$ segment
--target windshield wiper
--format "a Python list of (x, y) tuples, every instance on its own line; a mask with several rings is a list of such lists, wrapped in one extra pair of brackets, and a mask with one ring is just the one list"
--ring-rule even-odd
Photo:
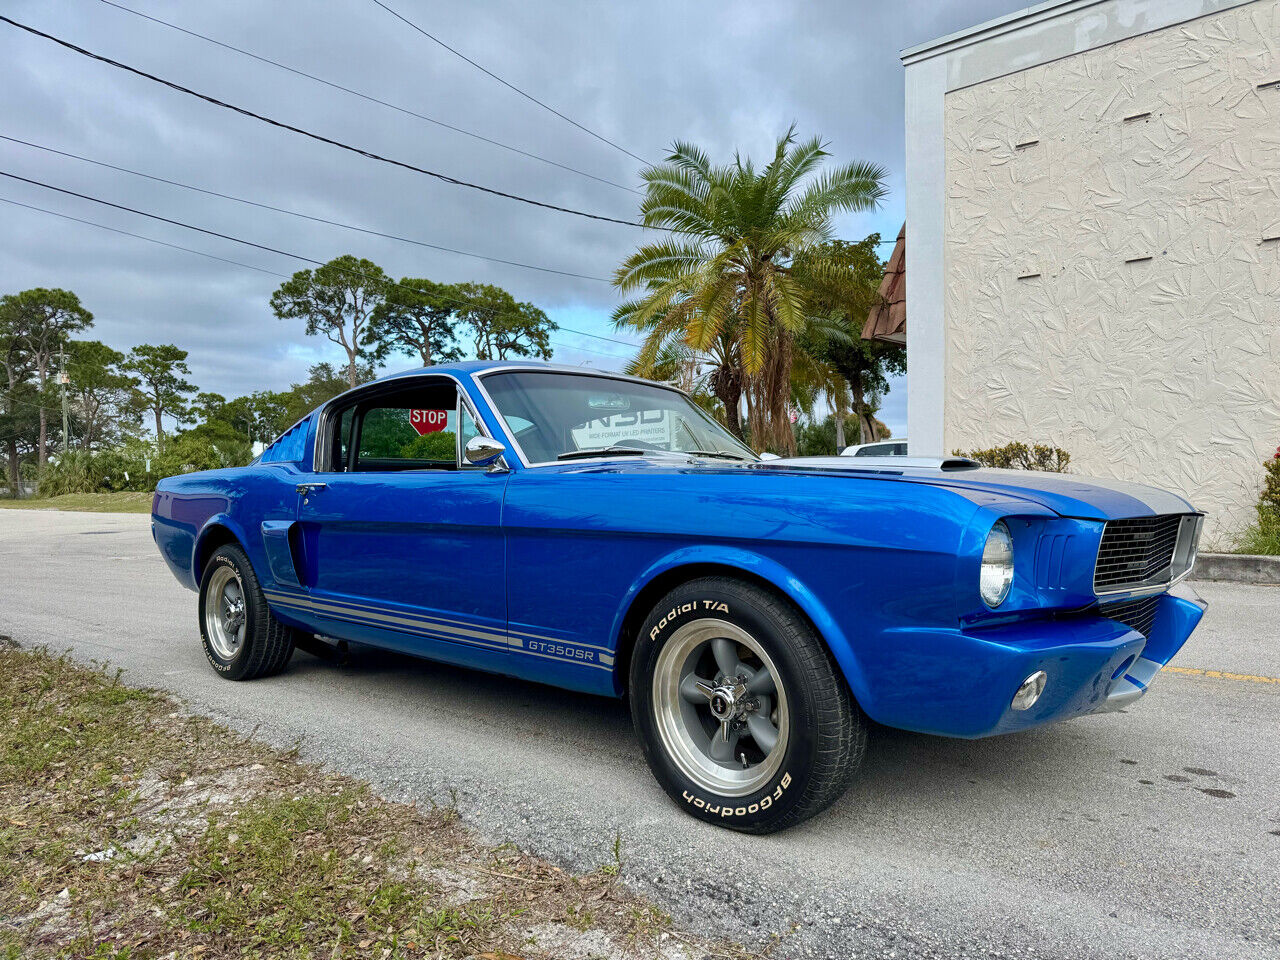
[(648, 450), (618, 446), (609, 446), (611, 447), (593, 448), (566, 452), (557, 456), (557, 460), (566, 460), (608, 455), (644, 455), (663, 452), (659, 451)]
[(566, 460), (601, 456), (624, 455), (644, 455), (674, 457), (687, 456), (712, 457), (746, 461), (751, 459), (742, 455), (724, 451), (682, 450), (643, 449), (620, 446), (593, 448), (566, 452), (558, 455), (557, 460)]
[(751, 458), (738, 454), (726, 451), (689, 450), (680, 452), (694, 456), (723, 458), (741, 461), (750, 461)]

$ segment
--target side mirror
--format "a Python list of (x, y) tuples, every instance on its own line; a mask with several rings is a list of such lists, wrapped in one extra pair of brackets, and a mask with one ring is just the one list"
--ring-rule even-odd
[(775, 460), (782, 459), (778, 455), (765, 451), (760, 454), (760, 460), (765, 461)]
[(464, 456), (467, 462), (477, 466), (493, 466), (506, 452), (505, 446), (496, 440), (482, 436), (476, 436), (467, 442), (464, 449)]

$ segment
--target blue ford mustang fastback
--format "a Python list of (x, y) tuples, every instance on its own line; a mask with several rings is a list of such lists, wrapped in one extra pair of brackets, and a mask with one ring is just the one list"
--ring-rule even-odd
[(199, 592), (199, 626), (208, 663), (228, 680), (249, 679), (282, 671), (297, 643), (352, 641), (596, 694), (627, 697), (647, 761), (666, 792), (692, 815), (743, 831), (769, 832), (811, 817), (838, 797), (862, 760), (869, 719), (892, 727), (956, 737), (984, 737), (1127, 705), (1137, 699), (1196, 627), (1205, 606), (1179, 582), (1192, 570), (1202, 518), (1183, 498), (1149, 487), (1061, 475), (983, 469), (964, 459), (858, 458), (758, 459), (680, 391), (648, 381), (533, 363), (477, 362), (436, 366), (388, 377), (345, 393), (294, 425), (248, 467), (187, 474), (163, 480), (154, 500), (152, 533), (178, 580)]

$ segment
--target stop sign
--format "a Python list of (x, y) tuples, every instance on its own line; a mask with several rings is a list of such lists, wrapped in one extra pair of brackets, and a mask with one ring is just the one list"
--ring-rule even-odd
[(410, 423), (419, 435), (423, 435), (441, 431), (446, 427), (448, 411), (443, 410), (409, 410)]

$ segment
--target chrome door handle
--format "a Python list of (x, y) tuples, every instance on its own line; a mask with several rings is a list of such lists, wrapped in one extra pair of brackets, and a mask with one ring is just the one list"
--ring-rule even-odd
[(323, 482), (307, 482), (297, 484), (296, 489), (296, 493), (306, 496), (313, 492), (325, 489), (327, 484)]

